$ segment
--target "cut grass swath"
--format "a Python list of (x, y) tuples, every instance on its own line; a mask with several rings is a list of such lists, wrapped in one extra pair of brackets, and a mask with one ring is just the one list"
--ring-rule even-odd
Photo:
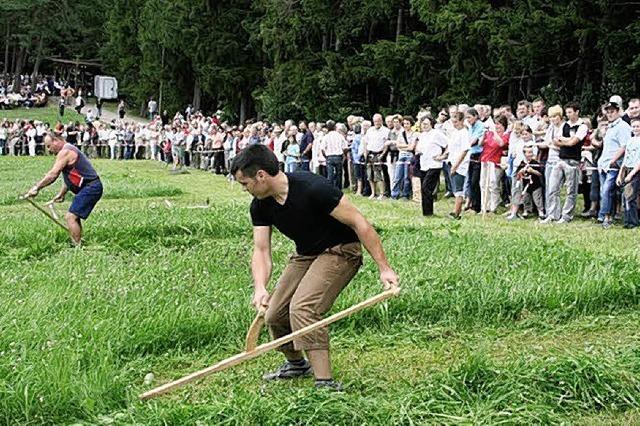
[(305, 335), (355, 313), (399, 294), (400, 289), (396, 287), (385, 291), (362, 302), (294, 332), (290, 334), (259, 346), (250, 352), (245, 351), (224, 360), (214, 365), (191, 374), (175, 381), (166, 384), (139, 395), (140, 400), (147, 400), (163, 394), (214, 373), (234, 366), (248, 360), (252, 359), (292, 341), (295, 339)]

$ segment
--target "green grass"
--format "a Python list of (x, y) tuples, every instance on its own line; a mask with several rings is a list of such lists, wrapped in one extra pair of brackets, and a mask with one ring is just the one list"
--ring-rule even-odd
[[(50, 101), (48, 107), (38, 108), (19, 108), (8, 110), (0, 110), (0, 122), (5, 118), (14, 122), (16, 119), (25, 120), (39, 120), (44, 123), (48, 123), (53, 127), (59, 119), (61, 120), (57, 106)], [(79, 121), (80, 123), (84, 123), (84, 116), (76, 113), (72, 106), (67, 106), (65, 109), (65, 114), (62, 120), (65, 124), (71, 121)]]
[[(66, 236), (30, 206), (15, 199), (48, 169), (52, 158), (4, 158), (0, 160), (0, 214), (2, 218), (0, 280), (0, 424), (373, 424), (528, 424), (533, 423), (598, 424), (638, 423), (640, 406), (640, 293), (640, 262), (635, 232), (616, 228), (606, 232), (587, 221), (543, 228), (532, 221), (508, 223), (500, 217), (467, 217), (458, 223), (442, 218), (451, 207), (448, 201), (438, 201), (435, 218), (423, 219), (416, 204), (352, 198), (380, 232), (391, 263), (400, 273), (403, 295), (331, 326), (335, 375), (347, 385), (345, 394), (316, 393), (308, 380), (265, 385), (260, 380), (261, 373), (281, 363), (278, 354), (269, 354), (147, 403), (137, 401), (139, 392), (212, 364), (239, 351), (254, 313), (249, 309), (251, 230), (248, 212), (249, 196), (220, 177), (198, 171), (172, 176), (160, 163), (94, 161), (105, 182), (105, 197), (86, 224), (86, 247), (80, 251), (69, 247)], [(368, 256), (362, 269), (338, 300), (333, 310), (343, 309), (380, 291), (375, 265)], [(274, 276), (280, 272), (294, 245), (276, 233), (274, 244)], [(148, 372), (156, 374), (152, 386), (142, 384)], [(208, 200), (210, 209), (188, 209)], [(45, 190), (41, 201), (53, 195), (57, 187)]]

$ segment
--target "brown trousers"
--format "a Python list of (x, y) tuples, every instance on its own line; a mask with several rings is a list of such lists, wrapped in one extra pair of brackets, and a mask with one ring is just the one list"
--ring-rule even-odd
[[(278, 338), (321, 320), (323, 316), (332, 306), (337, 297), (355, 275), (362, 264), (362, 251), (360, 242), (334, 246), (315, 256), (292, 255), (270, 299), (269, 306), (265, 315), (265, 321), (274, 339)], [(327, 350), (329, 346), (328, 328), (324, 328), (301, 337), (293, 342), (282, 346), (279, 350)]]

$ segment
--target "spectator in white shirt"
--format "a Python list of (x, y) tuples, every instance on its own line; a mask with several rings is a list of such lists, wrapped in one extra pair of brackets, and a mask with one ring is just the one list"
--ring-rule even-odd
[(449, 134), (449, 142), (447, 150), (448, 160), (451, 165), (451, 177), (453, 193), (455, 200), (454, 211), (448, 216), (459, 220), (464, 200), (464, 185), (469, 167), (470, 133), (464, 124), (465, 117), (463, 113), (457, 112), (452, 115), (452, 121), (453, 127)]
[(25, 133), (28, 139), (28, 150), (29, 156), (34, 157), (36, 156), (36, 141), (35, 139), (36, 135), (36, 131), (35, 126), (31, 123), (30, 123)]
[(421, 122), (421, 132), (418, 138), (416, 149), (416, 153), (421, 155), (420, 160), (420, 166), (423, 176), (421, 184), (422, 206), (422, 212), (424, 216), (432, 216), (433, 212), (434, 192), (438, 183), (441, 169), (443, 165), (443, 160), (447, 157), (444, 153), (447, 147), (448, 143), (446, 136), (439, 130), (434, 129), (435, 121), (431, 116), (426, 116)]
[(348, 145), (344, 135), (336, 130), (336, 123), (330, 120), (326, 124), (328, 132), (324, 137), (322, 147), (323, 154), (326, 158), (327, 166), (327, 177), (331, 184), (342, 191), (342, 173), (344, 154), (348, 148)]
[(370, 199), (374, 199), (377, 192), (379, 200), (383, 198), (384, 187), (382, 189), (383, 176), (381, 155), (384, 148), (385, 144), (389, 137), (389, 128), (383, 126), (383, 120), (380, 114), (373, 115), (373, 127), (369, 128), (364, 138), (365, 153), (367, 160), (367, 171), (368, 179), (371, 189)]

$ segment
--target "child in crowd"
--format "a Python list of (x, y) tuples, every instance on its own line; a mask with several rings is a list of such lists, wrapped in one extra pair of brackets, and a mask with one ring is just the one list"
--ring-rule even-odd
[(534, 146), (524, 146), (524, 157), (516, 169), (515, 179), (512, 192), (512, 201), (509, 215), (506, 220), (514, 220), (519, 218), (518, 213), (519, 208), (524, 204), (524, 195), (530, 194), (537, 209), (540, 217), (544, 217), (544, 206), (542, 190), (542, 176), (541, 165), (534, 157)]
[(633, 136), (628, 142), (625, 147), (625, 153), (622, 165), (618, 174), (616, 182), (618, 186), (623, 187), (624, 224), (624, 228), (628, 229), (637, 227), (639, 225), (637, 200), (640, 186), (640, 180), (638, 176), (638, 171), (640, 171), (640, 118), (634, 118), (631, 122)]

